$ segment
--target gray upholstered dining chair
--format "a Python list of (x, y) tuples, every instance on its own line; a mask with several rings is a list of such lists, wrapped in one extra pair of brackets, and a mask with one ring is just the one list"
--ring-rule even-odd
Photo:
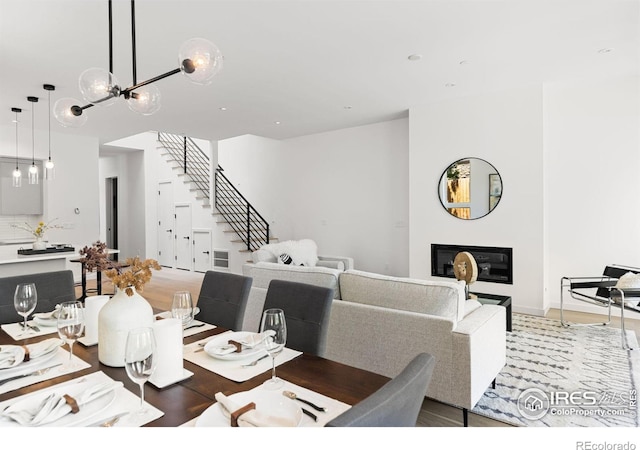
[(330, 312), (334, 294), (333, 289), (303, 283), (280, 280), (272, 280), (268, 287), (263, 310), (278, 308), (284, 310), (287, 328), (287, 338), (286, 347), (319, 356), (324, 356)]
[(70, 270), (58, 271), (18, 275), (0, 278), (0, 324), (12, 323), (20, 321), (23, 319), (15, 310), (13, 302), (15, 290), (17, 285), (23, 283), (35, 283), (37, 294), (37, 304), (34, 312), (51, 312), (55, 307), (55, 305), (63, 302), (76, 300), (73, 272)]
[(403, 371), (371, 395), (351, 408), (327, 423), (326, 427), (415, 427), (420, 409), (429, 385), (435, 364), (435, 358), (427, 353), (420, 353), (407, 365)]
[(200, 311), (197, 316), (198, 320), (235, 331), (241, 330), (253, 278), (237, 274), (217, 271), (206, 271), (197, 302)]

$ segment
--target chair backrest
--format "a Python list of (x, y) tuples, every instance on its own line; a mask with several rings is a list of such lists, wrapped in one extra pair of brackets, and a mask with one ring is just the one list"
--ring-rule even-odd
[(75, 288), (73, 274), (71, 270), (58, 271), (20, 275), (0, 278), (0, 324), (12, 323), (17, 322), (22, 320), (22, 316), (18, 315), (14, 307), (13, 301), (15, 290), (17, 285), (23, 283), (35, 283), (38, 297), (35, 312), (51, 312), (55, 307), (55, 305), (63, 302), (76, 300)]
[(241, 330), (252, 282), (252, 278), (232, 273), (213, 271), (206, 271), (197, 302), (200, 312), (197, 317), (199, 320), (225, 328), (237, 331)]
[(284, 310), (287, 328), (287, 338), (286, 347), (319, 356), (324, 356), (331, 307), (334, 293), (333, 289), (302, 283), (280, 280), (272, 280), (268, 287), (263, 311), (272, 308), (279, 308)]
[[(603, 276), (613, 278), (617, 280), (618, 279), (628, 272), (631, 272), (636, 274), (640, 273), (640, 268), (629, 267), (620, 265), (613, 265), (609, 266), (606, 266), (603, 272)], [(610, 294), (609, 288), (605, 287), (601, 287), (597, 289), (596, 293), (596, 297), (609, 298)]]
[(326, 424), (327, 427), (415, 427), (420, 410), (430, 382), (435, 364), (435, 358), (427, 353), (420, 353), (407, 365), (403, 371), (381, 388), (365, 399), (352, 407)]

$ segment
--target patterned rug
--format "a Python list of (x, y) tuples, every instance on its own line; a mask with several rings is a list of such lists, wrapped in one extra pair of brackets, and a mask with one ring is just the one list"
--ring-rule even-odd
[(634, 332), (627, 332), (629, 341), (636, 350), (626, 351), (622, 349), (620, 329), (608, 326), (564, 327), (556, 320), (513, 313), (513, 332), (507, 332), (507, 363), (497, 378), (496, 389), (489, 388), (472, 412), (518, 426), (574, 427), (639, 427), (638, 391), (640, 380), (640, 352)]

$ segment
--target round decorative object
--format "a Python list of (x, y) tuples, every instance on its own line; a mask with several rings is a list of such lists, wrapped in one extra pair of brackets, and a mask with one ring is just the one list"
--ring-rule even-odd
[(124, 290), (117, 288), (115, 294), (100, 310), (98, 317), (98, 358), (101, 363), (111, 367), (124, 367), (124, 360), (126, 340), (130, 329), (142, 327), (151, 327), (154, 321), (153, 310), (150, 304), (132, 288), (135, 294), (128, 296)]
[(37, 237), (32, 246), (33, 250), (45, 250), (46, 248), (46, 244), (43, 240), (42, 237)]
[(454, 263), (454, 274), (457, 280), (464, 280), (468, 286), (477, 280), (478, 273), (478, 269), (474, 256), (469, 252), (460, 252), (455, 256)]

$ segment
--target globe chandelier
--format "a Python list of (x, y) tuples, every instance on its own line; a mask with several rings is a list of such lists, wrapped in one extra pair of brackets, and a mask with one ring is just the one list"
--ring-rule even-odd
[(94, 106), (107, 106), (117, 102), (119, 97), (124, 97), (130, 110), (148, 116), (160, 110), (160, 91), (152, 83), (182, 72), (191, 82), (201, 85), (207, 85), (211, 83), (216, 74), (222, 70), (223, 58), (219, 49), (211, 42), (202, 38), (193, 38), (186, 41), (181, 45), (178, 54), (179, 67), (157, 76), (141, 82), (137, 81), (136, 45), (135, 26), (135, 1), (131, 0), (132, 69), (133, 73), (133, 86), (122, 88), (113, 73), (112, 28), (112, 0), (108, 0), (109, 43), (109, 69), (95, 68), (86, 69), (79, 77), (79, 89), (86, 104), (82, 107), (80, 101), (72, 98), (61, 98), (54, 105), (54, 116), (59, 123), (66, 127), (80, 127), (86, 123), (87, 117), (84, 111)]

